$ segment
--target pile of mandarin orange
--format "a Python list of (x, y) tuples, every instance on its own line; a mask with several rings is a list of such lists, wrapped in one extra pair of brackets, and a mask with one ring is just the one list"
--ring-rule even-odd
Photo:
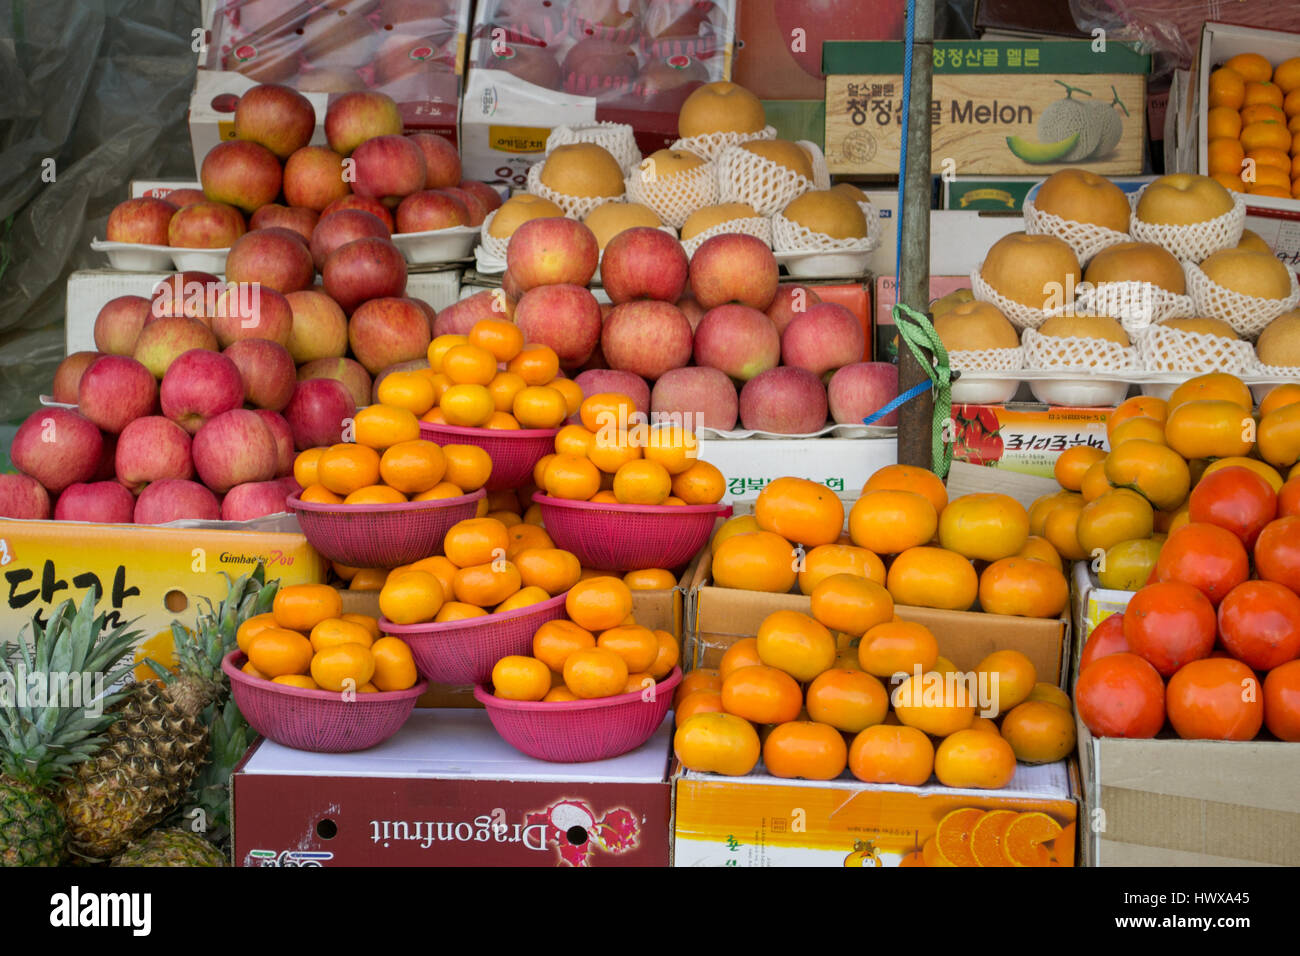
[(443, 334), (432, 341), (428, 350), (429, 368), (388, 373), (379, 383), (377, 393), (380, 402), (401, 407), (430, 423), (506, 430), (555, 428), (577, 410), (583, 394), (575, 382), (561, 376), (557, 354), (548, 346), (525, 343), (520, 327), (505, 319), (485, 319), (475, 323), (468, 335)]
[(340, 592), (327, 585), (309, 584), (280, 587), (274, 599), (271, 611), (246, 620), (237, 630), (237, 643), (248, 659), (241, 670), (249, 675), (296, 688), (342, 692), (370, 693), (407, 690), (418, 682), (418, 674), (411, 651), (400, 638), (381, 635), (377, 619), (366, 615), (343, 613)]
[(1233, 191), (1283, 198), (1300, 198), (1300, 57), (1294, 57), (1275, 66), (1258, 53), (1243, 53), (1231, 58), (1210, 74), (1207, 118), (1208, 174)]
[(555, 436), (555, 452), (540, 459), (534, 469), (534, 483), (549, 496), (573, 500), (636, 505), (712, 505), (721, 499), (726, 488), (722, 474), (713, 464), (697, 459), (698, 441), (694, 433), (677, 424), (642, 425), (632, 398), (616, 393), (600, 393), (584, 397), (578, 410), (580, 422), (563, 426)]
[(633, 572), (624, 580), (609, 575), (586, 578), (569, 589), (565, 603), (567, 618), (550, 621), (538, 628), (533, 637), (533, 656), (512, 655), (499, 659), (492, 672), (493, 694), (500, 698), (519, 701), (569, 702), (646, 691), (672, 672), (680, 657), (680, 647), (674, 636), (667, 631), (650, 629), (637, 623), (632, 612), (632, 589), (627, 580), (640, 585), (651, 583), (662, 573)]

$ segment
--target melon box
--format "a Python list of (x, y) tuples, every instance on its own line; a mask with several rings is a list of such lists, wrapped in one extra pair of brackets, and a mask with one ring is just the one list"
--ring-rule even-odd
[[(1102, 41), (936, 41), (931, 109), (932, 172), (962, 175), (980, 174), (1047, 175), (1065, 167), (1081, 167), (1102, 175), (1132, 175), (1142, 172), (1145, 138), (1146, 80), (1151, 60), (1126, 44)], [(823, 45), (823, 69), (826, 75), (826, 158), (831, 174), (898, 175), (901, 149), (903, 86), (903, 43), (829, 42)]]

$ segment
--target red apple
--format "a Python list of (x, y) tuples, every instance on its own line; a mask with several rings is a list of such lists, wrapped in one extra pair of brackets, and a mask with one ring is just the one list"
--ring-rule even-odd
[(563, 217), (531, 219), (515, 229), (507, 249), (507, 267), (519, 289), (526, 292), (537, 286), (564, 284), (586, 286), (594, 274), (599, 261), (599, 249), (596, 238), (589, 228), (576, 220)]
[(245, 385), (238, 366), (229, 356), (199, 348), (181, 354), (171, 365), (163, 377), (159, 393), (162, 414), (192, 435), (207, 421), (219, 414), (243, 406)]
[(105, 354), (129, 356), (133, 354), (136, 342), (150, 314), (151, 308), (150, 300), (141, 296), (125, 295), (110, 300), (100, 310), (96, 318), (94, 328), (94, 339), (97, 350)]
[(177, 209), (199, 202), (206, 201), (206, 197), (201, 189), (187, 188), (169, 190), (163, 198)]
[(514, 276), (508, 269), (502, 275), (501, 281), (503, 290), (511, 300), (516, 301), (521, 298), (525, 290), (521, 288)]
[(429, 330), (432, 339), (433, 331), (437, 316), (437, 313), (433, 306), (427, 301), (417, 298), (412, 297), (411, 300), (424, 313)]
[(622, 394), (633, 399), (636, 409), (647, 414), (650, 410), (651, 398), (650, 387), (640, 376), (628, 371), (597, 369), (589, 369), (578, 374), (574, 380), (586, 396), (602, 393)]
[(191, 449), (196, 470), (203, 483), (217, 493), (224, 493), (234, 486), (249, 481), (266, 481), (276, 477), (277, 455), (275, 440), (270, 430), (254, 411), (243, 409), (234, 409), (213, 417), (203, 424), (194, 436)]
[(50, 407), (39, 409), (30, 415), (16, 431), (10, 449), (10, 459), (16, 468), (35, 479), (50, 493), (56, 495), (72, 484), (91, 480), (98, 468), (103, 442), (100, 430), (86, 418), (71, 410)]
[(404, 125), (396, 102), (385, 94), (367, 91), (346, 93), (329, 103), (324, 123), (325, 133), (331, 149), (343, 156), (349, 156), (362, 142), (379, 137), (400, 134)]
[(849, 309), (837, 303), (820, 303), (800, 314), (796, 314), (782, 335), (782, 360), (785, 365), (805, 368), (819, 375), (862, 360), (865, 344), (865, 334), (859, 321)]
[(356, 239), (365, 238), (379, 238), (387, 240), (391, 234), (388, 226), (374, 214), (360, 209), (347, 209), (332, 213), (324, 212), (313, 233), (309, 244), (316, 270), (322, 270), (328, 255), (336, 249)]
[[(827, 389), (830, 413), (835, 422), (860, 424), (864, 418), (874, 413), (898, 395), (898, 366), (885, 362), (857, 362), (842, 367), (831, 376)], [(897, 426), (899, 412), (895, 410), (872, 424), (883, 426)]]
[(393, 231), (395, 226), (391, 210), (378, 201), (372, 198), (350, 194), (331, 203), (321, 211), (321, 219), (334, 213), (348, 209), (355, 209), (366, 212), (370, 212), (382, 221), (388, 231), (385, 237)]
[(286, 86), (271, 84), (263, 84), (252, 88), (240, 96), (234, 117), (234, 132), (237, 139), (255, 142), (265, 147), (282, 161), (309, 142), (315, 129), (316, 119), (314, 108), (309, 100), (299, 92)]
[(743, 234), (729, 233), (712, 237), (698, 247), (690, 260), (689, 281), (693, 296), (706, 310), (730, 302), (737, 302), (761, 311), (767, 309), (775, 296), (778, 284), (779, 267), (771, 250), (758, 238)]
[(63, 491), (56, 502), (53, 513), (53, 519), (113, 524), (132, 523), (136, 501), (134, 494), (117, 481), (97, 481), (99, 482), (73, 484)]
[(749, 380), (741, 390), (739, 401), (740, 416), (744, 429), (783, 434), (807, 434), (819, 431), (825, 426), (827, 417), (826, 390), (818, 376), (805, 369), (788, 367), (771, 368)]
[(349, 341), (353, 354), (372, 376), (393, 365), (425, 356), (431, 341), (429, 322), (425, 313), (411, 298), (385, 297), (368, 300), (357, 307), (349, 322)]
[(98, 359), (87, 368), (80, 381), (78, 400), (79, 411), (87, 419), (106, 432), (117, 434), (132, 420), (153, 413), (158, 399), (158, 384), (150, 370), (134, 358), (120, 355), (107, 355)]
[(391, 207), (396, 206), (402, 198), (422, 189), (426, 179), (424, 153), (411, 139), (398, 135), (374, 137), (358, 145), (352, 155), (354, 170), (353, 192), (360, 196), (375, 198), (385, 205)]
[(209, 201), (191, 204), (175, 212), (168, 225), (167, 243), (173, 247), (190, 249), (227, 248), (247, 230), (242, 213), (232, 205)]
[(798, 284), (784, 284), (779, 286), (776, 294), (766, 311), (766, 313), (776, 326), (779, 332), (784, 333), (786, 328), (796, 316), (805, 312), (822, 301), (813, 289)]
[(735, 386), (726, 374), (716, 369), (704, 367), (685, 367), (667, 371), (656, 381), (651, 396), (651, 411), (660, 416), (679, 416), (689, 428), (706, 427), (722, 431), (729, 431), (735, 429), (738, 412), (738, 398)]
[(236, 283), (228, 285), (224, 294), (217, 300), (216, 309), (212, 317), (212, 328), (222, 349), (239, 340), (254, 338), (267, 339), (287, 346), (292, 327), (293, 315), (286, 297), (270, 288), (250, 283)]
[(573, 283), (536, 286), (523, 294), (516, 307), (515, 322), (523, 332), (526, 342), (547, 345), (555, 351), (562, 367), (577, 367), (587, 360), (600, 339), (602, 324), (599, 304), (589, 290)]
[(295, 446), (299, 451), (318, 446), (335, 444), (341, 441), (344, 420), (354, 416), (358, 404), (342, 383), (332, 378), (312, 378), (300, 381), (289, 404), (284, 411), (284, 416), (293, 431)]
[(462, 172), (460, 155), (455, 146), (442, 136), (434, 133), (411, 133), (409, 138), (419, 147), (424, 156), (426, 169), (424, 189), (436, 189), (459, 184)]
[(309, 242), (319, 217), (318, 211), (304, 206), (288, 206), (272, 203), (260, 208), (250, 217), (249, 226), (251, 231), (273, 228), (281, 228), (289, 230), (302, 237), (305, 242)]
[(275, 441), (277, 451), (276, 462), (276, 476), (280, 477), (292, 474), (295, 456), (293, 433), (286, 419), (279, 412), (268, 409), (254, 409), (272, 434)]
[(109, 216), (106, 229), (107, 241), (159, 245), (168, 245), (168, 225), (178, 208), (167, 200), (149, 197), (128, 199), (114, 207)]
[(285, 487), (277, 480), (242, 483), (235, 486), (226, 493), (221, 503), (221, 519), (227, 521), (244, 521), (289, 511), (286, 501)]
[(334, 379), (343, 385), (358, 407), (373, 403), (372, 379), (369, 372), (356, 359), (346, 358), (323, 358), (302, 365), (298, 370), (298, 379), (300, 383), (311, 379), (322, 378)]
[(167, 316), (184, 316), (198, 319), (205, 324), (210, 324), (209, 313), (215, 310), (216, 301), (225, 290), (225, 283), (213, 274), (195, 270), (191, 270), (174, 274), (160, 281), (152, 290), (150, 312), (145, 322), (146, 326), (156, 318)]
[(287, 347), (295, 363), (301, 364), (321, 358), (340, 357), (346, 354), (348, 346), (348, 321), (339, 305), (322, 292), (310, 289), (290, 293), (285, 297), (292, 311), (292, 324)]
[(630, 371), (653, 381), (668, 371), (686, 366), (692, 358), (692, 334), (688, 320), (670, 301), (638, 300), (616, 306), (605, 321), (601, 338), (602, 351), (610, 368)]
[(152, 483), (141, 492), (135, 503), (134, 523), (154, 525), (181, 520), (221, 520), (220, 506), (216, 497), (209, 489), (194, 481), (171, 479), (163, 479)]
[(695, 299), (689, 296), (681, 297), (675, 304), (679, 308), (687, 318), (694, 332), (707, 310), (703, 309)]
[(445, 308), (437, 314), (433, 327), (433, 335), (456, 334), (468, 335), (474, 324), (483, 319), (500, 318), (514, 321), (517, 304), (501, 290), (490, 289), (475, 293)]
[(244, 384), (244, 401), (255, 408), (279, 411), (287, 404), (297, 383), (295, 362), (287, 349), (278, 343), (264, 339), (244, 339), (233, 343), (222, 353), (237, 365)]
[(704, 315), (695, 331), (694, 354), (696, 364), (719, 369), (738, 381), (746, 382), (761, 373), (777, 366), (780, 360), (780, 337), (770, 319), (757, 309), (742, 305), (723, 305), (711, 309)]
[(49, 496), (45, 489), (36, 479), (24, 474), (0, 473), (0, 517), (25, 520), (42, 520), (50, 518), (51, 512)]
[(304, 146), (293, 153), (286, 162), (283, 177), (283, 191), (286, 199), (292, 207), (303, 207), (319, 212), (323, 211), (332, 203), (349, 195), (352, 187), (345, 177), (344, 158), (330, 148), (322, 146)]
[(269, 289), (283, 294), (311, 287), (315, 273), (312, 256), (299, 235), (282, 229), (262, 229), (245, 234), (233, 244), (227, 257), (226, 276), (228, 283), (260, 283), (263, 292)]
[(487, 69), (499, 69), (511, 73), (523, 81), (546, 89), (560, 90), (565, 75), (551, 51), (525, 43), (495, 43), (490, 44), (483, 67)]
[(58, 403), (73, 405), (77, 404), (80, 381), (86, 369), (103, 354), (97, 351), (81, 351), (69, 355), (60, 362), (53, 378), (51, 397)]
[(203, 349), (217, 351), (219, 347), (217, 336), (210, 327), (200, 320), (181, 316), (165, 316), (150, 322), (141, 332), (137, 342), (133, 357), (147, 368), (156, 378), (161, 379), (170, 365), (178, 356), (192, 349)]
[[(99, 462), (93, 480), (98, 481), (112, 480), (116, 478), (115, 465), (115, 457), (117, 444), (120, 436), (115, 434), (103, 433), (103, 443)], [(130, 429), (130, 424), (126, 427)]]
[(678, 65), (683, 56), (673, 56), (652, 60), (640, 71), (632, 87), (644, 100), (649, 109), (662, 112), (678, 113), (690, 93), (709, 80), (708, 70), (700, 60), (690, 58), (685, 65)]
[(382, 238), (359, 238), (340, 246), (327, 256), (322, 271), (324, 291), (350, 315), (362, 303), (370, 299), (402, 296), (405, 290), (407, 275), (406, 265), (402, 254), (392, 242)]
[(491, 209), (478, 195), (472, 192), (453, 186), (438, 191), (458, 201), (467, 208), (469, 226), (480, 226)]
[(601, 262), (601, 281), (612, 302), (618, 304), (644, 298), (671, 303), (680, 299), (687, 280), (689, 262), (680, 241), (659, 229), (650, 227), (634, 227), (618, 234), (606, 245)]
[(396, 209), (396, 225), (398, 233), (408, 233), (470, 225), (470, 215), (465, 205), (447, 191), (439, 190), (423, 190), (405, 197)]
[(501, 194), (492, 186), (484, 182), (472, 180), (463, 180), (457, 184), (459, 189), (474, 195), (483, 203), (486, 211), (491, 212), (500, 206), (503, 202)]
[(200, 180), (205, 194), (212, 202), (225, 203), (249, 213), (275, 200), (281, 191), (282, 173), (280, 161), (269, 149), (254, 142), (243, 140), (231, 140), (218, 143), (204, 158), (200, 167)]
[(564, 89), (572, 93), (595, 97), (620, 96), (626, 91), (639, 69), (639, 61), (636, 51), (626, 43), (593, 36), (581, 40), (568, 51), (560, 69), (564, 77)]
[(173, 421), (160, 416), (147, 416), (131, 421), (118, 437), (114, 460), (114, 469), (118, 480), (128, 488), (137, 492), (148, 483), (166, 479), (190, 479), (193, 474), (190, 434)]

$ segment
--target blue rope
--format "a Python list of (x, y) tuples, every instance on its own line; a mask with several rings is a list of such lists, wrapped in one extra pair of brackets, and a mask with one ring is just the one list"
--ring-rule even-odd
[(908, 401), (933, 387), (933, 383), (929, 378), (900, 394), (870, 415), (863, 419), (863, 424), (870, 425), (887, 415)]
[(906, 7), (904, 60), (903, 69), (903, 92), (901, 126), (900, 168), (896, 217), (896, 246), (895, 289), (896, 301), (901, 301), (901, 292), (899, 288), (899, 281), (902, 253), (902, 232), (901, 223), (904, 206), (905, 172), (907, 168), (910, 101), (915, 24), (915, 0), (908, 0)]

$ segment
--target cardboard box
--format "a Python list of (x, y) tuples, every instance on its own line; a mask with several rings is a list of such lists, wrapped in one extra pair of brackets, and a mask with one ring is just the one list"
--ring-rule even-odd
[[(1224, 61), (1239, 53), (1250, 52), (1262, 55), (1275, 65), (1300, 54), (1300, 34), (1212, 22), (1203, 25), (1189, 80), (1189, 99), (1178, 119), (1176, 170), (1208, 173), (1208, 143), (1206, 139), (1209, 74)], [(1280, 259), (1294, 270), (1300, 266), (1300, 200), (1247, 194), (1247, 227), (1257, 232)]]
[(934, 834), (938, 822), (950, 811), (966, 807), (1047, 813), (1066, 829), (1056, 849), (1060, 866), (1074, 865), (1077, 780), (1069, 764), (1062, 761), (1042, 766), (1019, 765), (1010, 786), (1000, 790), (962, 790), (933, 783), (918, 787), (866, 785), (847, 774), (829, 783), (775, 778), (759, 771), (738, 779), (690, 771), (675, 775), (674, 866), (897, 866), (905, 855), (919, 850)]
[[(1118, 42), (1107, 43), (1104, 52), (1094, 50), (1090, 41), (936, 41), (932, 107), (932, 171), (959, 174), (1046, 174), (1072, 166), (1107, 175), (1130, 175), (1142, 172), (1145, 143), (1146, 78), (1151, 59)], [(901, 146), (903, 83), (902, 43), (829, 43), (824, 44), (823, 67), (826, 74), (826, 158), (831, 174), (898, 175)], [(1058, 105), (1066, 100), (1100, 104), (1108, 113)], [(1065, 141), (1078, 134), (1072, 146), (1089, 151), (1076, 156)]]
[(550, 764), (519, 754), (496, 733), (483, 710), (418, 710), (395, 736), (371, 750), (350, 754), (317, 754), (291, 750), (265, 740), (255, 746), (234, 773), (232, 789), (234, 860), (240, 866), (668, 866), (672, 791), (667, 777), (672, 731), (670, 717), (644, 747), (615, 759), (587, 764)]
[[(960, 670), (973, 670), (985, 656), (997, 649), (1014, 649), (1025, 653), (1033, 663), (1040, 679), (1064, 685), (1069, 669), (1070, 619), (1036, 619), (970, 612), (948, 611), (899, 605), (895, 611), (900, 618), (926, 625), (935, 635), (941, 655), (949, 659)], [(725, 651), (737, 640), (755, 635), (764, 618), (777, 610), (792, 610), (810, 614), (811, 599), (801, 594), (776, 594), (717, 587), (711, 583), (709, 563), (700, 563), (688, 613), (689, 625), (688, 651), (691, 667), (716, 667)]]
[[(120, 272), (105, 269), (77, 271), (69, 276), (66, 288), (65, 340), (67, 353), (94, 350), (94, 322), (101, 308), (111, 299), (124, 295), (150, 296), (154, 287), (173, 273)], [(461, 270), (455, 267), (438, 271), (408, 272), (406, 295), (426, 302), (439, 311), (455, 303), (459, 299)]]
[(257, 531), (231, 523), (223, 527), (184, 528), (75, 522), (0, 519), (0, 568), (4, 576), (5, 599), (0, 611), (0, 631), (13, 636), (38, 613), (42, 621), (65, 598), (79, 603), (88, 588), (96, 588), (100, 595), (97, 605), (115, 623), (136, 620), (135, 626), (147, 637), (168, 629), (173, 619), (192, 625), (203, 597), (217, 603), (228, 593), (223, 571), (233, 578), (252, 570), (260, 558), (265, 563), (267, 579), (278, 578), (285, 584), (316, 583), (325, 581), (325, 562), (297, 529), (296, 518), (259, 519)]
[(954, 459), (973, 464), (1051, 478), (1058, 456), (1067, 449), (1080, 445), (1088, 445), (1105, 450), (1109, 449), (1105, 425), (1112, 408), (1076, 408), (1029, 403), (1009, 403), (1002, 405), (955, 404), (951, 410), (954, 427)]
[(700, 438), (698, 456), (719, 468), (727, 481), (726, 502), (753, 501), (770, 481), (783, 476), (805, 477), (827, 485), (838, 492), (856, 493), (871, 475), (880, 468), (897, 461), (897, 441), (892, 438), (809, 438), (802, 439), (756, 438), (738, 439)]
[[(894, 273), (877, 276), (875, 283), (874, 306), (874, 352), (877, 361), (897, 363), (900, 345), (893, 309), (898, 300)], [(930, 298), (927, 307), (939, 299), (955, 291), (972, 288), (969, 274), (957, 275), (931, 275), (929, 282)]]
[(1072, 616), (1077, 623), (1076, 630), (1079, 636), (1074, 653), (1074, 665), (1076, 673), (1083, 646), (1090, 633), (1110, 615), (1124, 611), (1135, 592), (1101, 587), (1095, 573), (1087, 561), (1077, 561), (1072, 570)]
[[(943, 179), (942, 208), (946, 210), (960, 210), (1010, 212), (1023, 212), (1023, 203), (1033, 188), (1044, 180), (1043, 176), (959, 176)], [(1110, 177), (1111, 181), (1127, 194), (1135, 192), (1142, 186), (1154, 180), (1156, 176), (1136, 176), (1132, 177)]]
[(390, 9), (386, 4), (319, 5), (305, 0), (228, 0), (212, 4), (206, 19), (210, 37), (200, 56), (195, 89), (190, 102), (190, 130), (196, 170), (211, 147), (233, 136), (233, 112), (239, 96), (256, 83), (283, 83), (301, 91), (313, 101), (318, 123), (312, 142), (324, 144), (323, 123), (328, 99), (347, 91), (374, 89), (396, 100), (406, 129), (436, 132), (455, 142), (470, 1), (460, 0), (441, 10), (432, 4), (414, 14), (410, 3)]
[(174, 179), (172, 180), (132, 180), (130, 184), (130, 198), (137, 198), (148, 197), (153, 198), (165, 198), (172, 192), (179, 189), (202, 189), (201, 184), (196, 180)]
[[(1268, 739), (1237, 741), (1095, 738), (1076, 717), (1086, 827), (1082, 828), (1081, 851), (1086, 866), (1220, 866), (1295, 865), (1300, 858), (1300, 813), (1296, 801), (1296, 781), (1300, 779), (1300, 745)], [(1101, 619), (1126, 604), (1132, 592), (1096, 589), (1082, 561), (1075, 569), (1074, 610), (1079, 645)]]
[[(476, 5), (461, 118), (461, 153), (464, 176), (524, 188), (528, 166), (543, 159), (547, 137), (556, 126), (612, 122), (631, 125), (643, 156), (668, 146), (678, 138), (677, 115), (692, 82), (730, 78), (736, 0), (686, 5), (677, 0), (652, 0), (636, 5), (638, 15), (615, 27), (583, 20), (571, 4), (543, 0), (481, 0)], [(595, 61), (569, 55), (583, 41), (599, 54), (604, 40), (606, 51), (623, 49), (635, 61), (632, 75), (620, 75), (611, 68), (608, 51)], [(631, 5), (624, 3), (611, 15), (617, 19)]]

